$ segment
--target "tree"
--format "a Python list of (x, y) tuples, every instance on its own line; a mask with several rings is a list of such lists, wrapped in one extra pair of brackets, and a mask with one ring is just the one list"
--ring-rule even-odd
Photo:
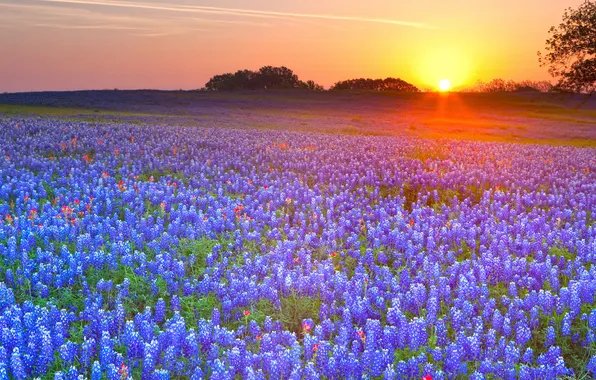
[(595, 93), (596, 89), (596, 1), (586, 0), (576, 9), (568, 8), (563, 15), (563, 22), (557, 27), (552, 26), (549, 31), (550, 37), (546, 40), (545, 54), (539, 53), (540, 65), (548, 67), (550, 74), (559, 80), (557, 88), (564, 91)]
[(317, 83), (312, 80), (307, 80), (309, 81), (303, 82), (301, 81), (299, 87), (310, 91), (323, 91), (325, 90), (323, 86)]
[(216, 75), (209, 80), (205, 85), (205, 89), (212, 91), (228, 91), (234, 89), (234, 75), (230, 73), (225, 73), (227, 74)]
[(398, 78), (390, 78), (383, 79), (374, 79), (366, 78), (351, 79), (337, 82), (332, 86), (331, 90), (354, 90), (377, 91), (388, 91), (411, 92), (419, 92), (418, 88), (411, 84)]
[(240, 70), (233, 74), (231, 73), (222, 74), (213, 76), (205, 85), (205, 90), (212, 91), (254, 90), (259, 89), (271, 90), (274, 89), (304, 89), (314, 91), (320, 91), (324, 88), (313, 81), (302, 82), (294, 72), (286, 67), (281, 67), (265, 66), (256, 71), (246, 70)]
[(469, 87), (461, 88), (460, 92), (496, 93), (501, 92), (551, 92), (553, 87), (551, 83), (547, 81), (537, 81), (525, 80), (520, 82), (516, 82), (512, 80), (505, 81), (505, 80), (499, 78), (491, 80), (490, 82), (479, 81), (474, 85)]
[(283, 89), (298, 88), (300, 84), (298, 77), (292, 70), (284, 66), (280, 67), (265, 66), (260, 68), (258, 73), (259, 79), (259, 87), (266, 89)]

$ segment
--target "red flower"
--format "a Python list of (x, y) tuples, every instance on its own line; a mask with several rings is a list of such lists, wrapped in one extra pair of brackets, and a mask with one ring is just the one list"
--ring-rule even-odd
[(330, 255), (330, 257), (335, 258), (337, 255), (337, 253), (335, 252), (331, 252)]
[(251, 314), (249, 310), (244, 310), (243, 313), (244, 316), (247, 317), (251, 315), (249, 314)]
[(303, 331), (305, 334), (309, 332), (311, 328), (310, 324), (309, 324), (305, 322), (303, 322), (302, 325)]
[(128, 367), (124, 364), (122, 364), (121, 367), (118, 372), (120, 376), (121, 377), (119, 378), (123, 380), (128, 378)]
[(317, 352), (320, 344), (319, 343), (315, 343), (317, 344), (314, 344), (312, 351), (315, 353)]
[(365, 333), (362, 331), (357, 331), (358, 336), (360, 337), (362, 341), (365, 341), (366, 340)]
[(423, 379), (420, 380), (433, 380), (433, 377), (431, 375), (427, 375), (421, 378)]

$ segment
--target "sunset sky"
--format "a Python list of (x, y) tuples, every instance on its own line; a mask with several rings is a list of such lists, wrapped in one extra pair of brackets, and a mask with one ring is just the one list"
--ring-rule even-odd
[(203, 1), (197, 0), (0, 0), (0, 92), (120, 88), (194, 89), (202, 87), (212, 75), (246, 68), (255, 70), (264, 65), (284, 65), (292, 69), (304, 80), (312, 79), (326, 86), (339, 80), (357, 77), (399, 77), (421, 87), (436, 87), (441, 79), (449, 79), (454, 87), (499, 77), (506, 79), (549, 79), (546, 69), (538, 67), (536, 52), (543, 49), (549, 27), (559, 23), (565, 8), (578, 6), (583, 0), (366, 0), (304, 0), (298, 1), (242, 0)]

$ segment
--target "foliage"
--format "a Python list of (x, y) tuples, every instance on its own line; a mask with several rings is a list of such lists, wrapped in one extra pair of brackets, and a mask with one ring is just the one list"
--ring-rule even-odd
[(321, 299), (305, 296), (300, 296), (294, 293), (284, 297), (281, 297), (279, 307), (276, 306), (268, 300), (261, 300), (254, 307), (256, 316), (260, 316), (260, 319), (264, 320), (264, 317), (272, 317), (272, 319), (280, 321), (284, 330), (290, 331), (294, 333), (298, 336), (302, 335), (303, 331), (302, 324), (304, 320), (309, 319), (318, 323), (321, 304)]
[(324, 88), (311, 80), (305, 82), (301, 81), (293, 71), (284, 66), (279, 67), (265, 66), (256, 71), (246, 70), (240, 70), (235, 73), (229, 73), (216, 75), (209, 80), (205, 85), (205, 89), (211, 91), (257, 90), (258, 89), (264, 90), (285, 89), (303, 89), (313, 91), (320, 91)]
[(596, 89), (596, 1), (586, 0), (576, 9), (570, 8), (565, 11), (562, 23), (557, 26), (553, 26), (549, 31), (550, 37), (546, 40), (545, 54), (539, 53), (540, 64), (547, 67), (552, 76), (559, 79), (557, 86), (558, 90), (567, 91), (593, 93)]
[(331, 90), (339, 91), (342, 90), (355, 90), (378, 91), (416, 92), (419, 92), (419, 89), (413, 85), (401, 79), (388, 77), (384, 79), (369, 79), (362, 78), (345, 80), (335, 83), (331, 88)]
[(474, 86), (461, 88), (459, 92), (477, 92), (484, 93), (507, 92), (549, 92), (553, 91), (553, 87), (551, 83), (547, 81), (538, 81), (526, 80), (518, 82), (511, 80), (506, 81), (498, 78), (492, 80), (489, 82), (478, 81)]

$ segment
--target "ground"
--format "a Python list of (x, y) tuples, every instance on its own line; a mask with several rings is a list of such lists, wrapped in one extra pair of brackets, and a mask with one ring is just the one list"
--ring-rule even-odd
[(551, 94), (392, 94), (139, 92), (109, 91), (0, 95), (0, 282), (0, 379), (94, 379), (358, 379), (481, 379), (592, 378), (596, 373), (596, 159), (593, 99)]
[(82, 92), (15, 94), (0, 94), (0, 114), (38, 114), (95, 121), (108, 120), (131, 120), (212, 127), (285, 130), (307, 132), (321, 132), (352, 135), (387, 135), (530, 143), (552, 143), (581, 146), (596, 146), (596, 97), (564, 94), (514, 93), (465, 94), (451, 93), (406, 94), (386, 93), (345, 93), (267, 92), (209, 93), (194, 91), (84, 91)]

